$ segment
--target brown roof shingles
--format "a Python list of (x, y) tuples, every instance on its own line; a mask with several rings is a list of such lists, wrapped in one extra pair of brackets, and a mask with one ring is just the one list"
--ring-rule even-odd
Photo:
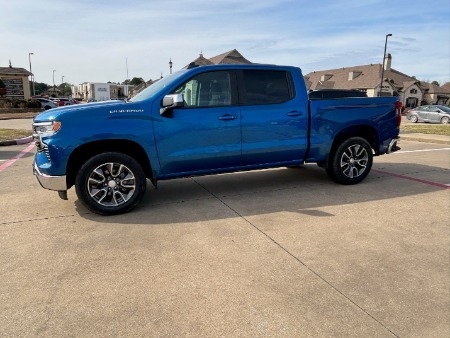
[(23, 68), (9, 67), (0, 67), (0, 75), (16, 75), (29, 76), (33, 74), (29, 72), (29, 71)]

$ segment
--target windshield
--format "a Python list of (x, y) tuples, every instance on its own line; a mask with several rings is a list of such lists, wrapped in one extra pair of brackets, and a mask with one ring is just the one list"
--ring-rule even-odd
[(145, 100), (152, 97), (155, 94), (174, 81), (185, 74), (186, 70), (180, 70), (161, 79), (151, 85), (135, 96), (128, 101), (133, 102), (137, 102)]

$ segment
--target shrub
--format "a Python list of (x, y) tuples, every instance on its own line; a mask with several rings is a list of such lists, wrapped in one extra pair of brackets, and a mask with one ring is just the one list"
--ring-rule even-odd
[(18, 99), (12, 99), (11, 102), (11, 107), (14, 108), (25, 108), (27, 102), (25, 100), (21, 99), (20, 100)]
[(30, 99), (30, 101), (29, 99), (27, 103), (26, 101), (26, 107), (29, 108), (41, 108), (41, 104), (38, 100)]

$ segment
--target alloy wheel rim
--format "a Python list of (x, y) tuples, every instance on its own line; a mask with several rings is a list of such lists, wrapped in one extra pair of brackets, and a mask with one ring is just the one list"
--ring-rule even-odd
[(355, 178), (361, 176), (366, 170), (368, 162), (369, 157), (367, 151), (363, 146), (359, 145), (352, 145), (345, 150), (341, 157), (340, 166), (342, 172), (346, 177), (351, 178)]
[(132, 171), (126, 166), (120, 163), (111, 163), (104, 163), (97, 167), (91, 172), (87, 181), (87, 188), (91, 198), (97, 203), (106, 207), (114, 207), (119, 206), (127, 202), (134, 194), (136, 187), (136, 180)]

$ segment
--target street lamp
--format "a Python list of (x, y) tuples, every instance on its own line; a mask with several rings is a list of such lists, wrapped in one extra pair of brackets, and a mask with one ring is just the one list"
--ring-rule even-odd
[(29, 62), (31, 77), (32, 81), (33, 95), (34, 97), (35, 95), (35, 88), (34, 81), (35, 83), (34, 76), (32, 73), (31, 59), (31, 55), (34, 55), (34, 53), (28, 53), (29, 55)]
[(385, 44), (383, 58), (382, 67), (381, 78), (380, 87), (379, 96), (382, 96), (382, 88), (384, 73), (385, 64), (385, 60), (387, 44), (388, 37), (392, 36), (392, 34), (387, 34), (385, 37)]
[(62, 85), (64, 82), (64, 76), (62, 76)]
[(53, 70), (53, 95), (55, 95), (55, 90), (56, 92), (55, 87), (56, 89), (55, 85), (55, 81), (54, 79), (55, 71), (57, 70)]
[(172, 66), (173, 64), (170, 57), (169, 66), (170, 70), (170, 74), (172, 74)]

